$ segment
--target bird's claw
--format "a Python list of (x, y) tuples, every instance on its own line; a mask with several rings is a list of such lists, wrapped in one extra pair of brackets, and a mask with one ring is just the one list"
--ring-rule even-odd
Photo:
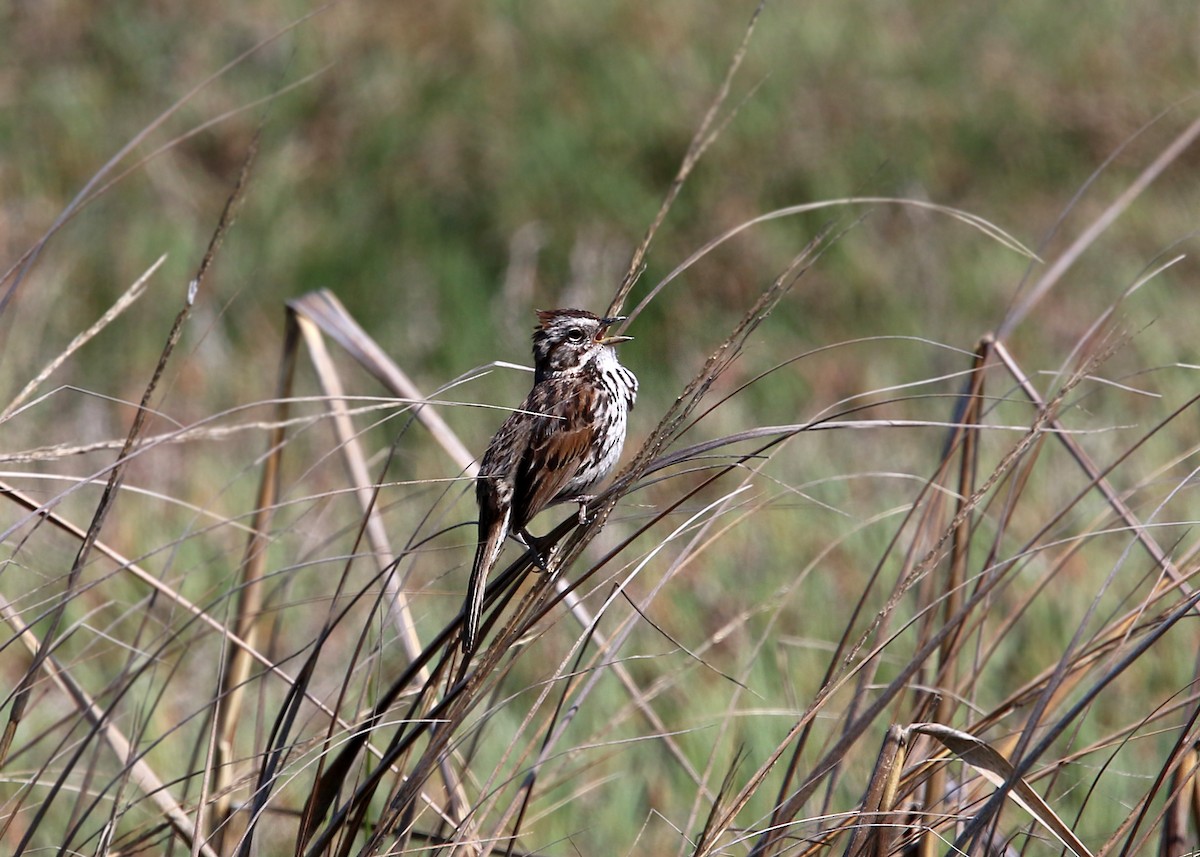
[(529, 551), (536, 572), (549, 572), (549, 561), (554, 551), (553, 544), (549, 551), (545, 551), (543, 545), (543, 539), (534, 536), (527, 531), (523, 531), (518, 534), (519, 540)]
[(595, 516), (589, 512), (588, 507), (590, 503), (596, 499), (595, 495), (585, 495), (575, 499), (579, 505), (578, 514), (578, 522), (580, 526), (586, 526), (592, 519)]

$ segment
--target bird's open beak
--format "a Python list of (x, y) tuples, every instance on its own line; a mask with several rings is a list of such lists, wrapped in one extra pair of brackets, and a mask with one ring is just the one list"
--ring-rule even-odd
[[(603, 337), (597, 337), (597, 342), (603, 345), (609, 346), (618, 344), (624, 342), (631, 341), (634, 337), (626, 336), (607, 336)], [(603, 332), (609, 327), (625, 320), (624, 316), (602, 318), (600, 331)]]

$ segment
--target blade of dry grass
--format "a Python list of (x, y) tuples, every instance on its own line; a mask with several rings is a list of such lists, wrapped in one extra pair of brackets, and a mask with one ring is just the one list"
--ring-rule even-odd
[[(153, 803), (166, 820), (175, 836), (195, 854), (207, 857), (217, 857), (216, 852), (207, 844), (195, 838), (195, 822), (174, 799), (169, 789), (144, 759), (134, 757), (131, 742), (113, 723), (108, 714), (72, 677), (69, 670), (62, 667), (51, 654), (42, 661), (47, 675), (64, 696), (72, 700), (81, 714), (100, 733), (117, 760), (126, 765), (133, 782)], [(18, 630), (16, 636), (33, 657), (42, 647), (42, 642), (21, 620), (7, 600), (0, 596), (0, 617), (11, 627)], [(0, 830), (6, 830), (18, 814), (12, 811)]]
[[(287, 421), (288, 401), (295, 373), (298, 329), (289, 325), (277, 381), (275, 430), (270, 432), (251, 523), (240, 565), (238, 594), (233, 625), (235, 634), (254, 648), (258, 648), (263, 600), (262, 584), (270, 540), (271, 521), (276, 507), (280, 461), (284, 444), (284, 425)], [(217, 701), (215, 751), (209, 767), (212, 786), (217, 798), (213, 806), (211, 829), (218, 832), (218, 850), (224, 851), (225, 843), (240, 840), (242, 832), (232, 825), (232, 795), (234, 746), (252, 662), (243, 648), (229, 648), (220, 677), (220, 694)]]
[[(972, 523), (969, 518), (964, 518), (954, 537), (945, 583), (941, 590), (947, 593), (941, 619), (946, 624), (962, 610), (962, 588), (968, 576), (968, 559), (971, 545)], [(951, 436), (945, 461), (949, 472), (951, 451), (957, 454), (959, 465), (956, 491), (959, 510), (963, 501), (974, 493), (978, 478), (978, 457), (981, 440), (979, 430), (965, 427)], [(962, 415), (964, 423), (981, 423), (986, 379), (985, 369), (992, 349), (991, 338), (986, 338), (976, 346), (970, 383), (963, 400)], [(957, 655), (964, 631), (958, 626), (960, 631), (944, 641), (933, 667), (933, 686), (938, 689), (957, 686), (957, 675), (961, 670)], [(940, 766), (933, 770), (925, 786), (924, 806), (933, 807), (947, 790), (945, 768)], [(950, 723), (959, 704), (953, 693), (938, 693), (933, 703), (933, 721), (940, 723)], [(920, 857), (934, 857), (939, 843), (931, 828), (920, 837)], [(932, 603), (936, 598), (934, 576), (928, 578), (929, 591), (922, 593), (919, 603)], [(933, 617), (922, 638), (932, 631)]]
[[(289, 307), (299, 315), (310, 320), (366, 368), (369, 372), (397, 395), (416, 402), (427, 401), (415, 383), (399, 368), (361, 327), (328, 289), (308, 294), (289, 302)], [(416, 416), (426, 428), (460, 471), (473, 475), (476, 466), (474, 458), (434, 408), (426, 406), (416, 409)]]
[(1003, 246), (1036, 261), (1038, 256), (1007, 231), (985, 219), (963, 210), (922, 200), (888, 197), (848, 197), (838, 199), (788, 206), (762, 214), (731, 227), (705, 244), (694, 252), (651, 289), (629, 314), (630, 321), (636, 318), (663, 289), (702, 258), (726, 242), (756, 225), (801, 214), (832, 208), (868, 205), (901, 205), (943, 214), (974, 228)]
[(888, 730), (872, 772), (872, 777), (861, 805), (861, 816), (857, 817), (855, 826), (845, 851), (845, 857), (872, 857), (891, 853), (895, 829), (888, 819), (895, 813), (896, 799), (901, 772), (904, 768), (909, 740), (907, 731), (893, 724)]
[(1197, 119), (1181, 132), (1101, 214), (1092, 224), (1079, 235), (1071, 245), (1038, 280), (1019, 304), (1011, 310), (996, 331), (998, 340), (1007, 340), (1012, 332), (1029, 314), (1079, 258), (1129, 207), (1146, 189), (1200, 137), (1200, 119)]
[[(350, 482), (356, 492), (363, 514), (367, 517), (366, 530), (375, 562), (384, 579), (385, 591), (389, 601), (388, 615), (395, 624), (398, 636), (409, 658), (414, 659), (419, 655), (421, 645), (407, 598), (395, 575), (386, 572), (397, 560), (375, 506), (376, 489), (367, 469), (365, 457), (345, 405), (345, 390), (316, 327), (304, 316), (296, 315), (297, 321), (311, 361), (326, 395), (339, 447), (342, 451)], [(420, 674), (422, 681), (429, 676)]]
[(83, 346), (94, 338), (143, 295), (150, 278), (167, 259), (167, 255), (163, 254), (141, 275), (95, 323), (86, 330), (74, 337), (64, 350), (52, 360), (32, 379), (22, 389), (0, 413), (0, 425), (12, 417), (35, 390), (67, 360)]
[(968, 733), (935, 723), (911, 724), (909, 732), (931, 736), (997, 787), (1010, 786), (1009, 797), (1024, 809), (1063, 845), (1078, 857), (1091, 857), (1092, 853), (1059, 817), (1050, 806), (1015, 770), (1009, 761), (988, 743)]

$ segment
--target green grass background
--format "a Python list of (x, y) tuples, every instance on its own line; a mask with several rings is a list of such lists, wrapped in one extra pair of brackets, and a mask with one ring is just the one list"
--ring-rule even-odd
[[(666, 190), (753, 11), (743, 2), (274, 3), (62, 3), (10, 3), (0, 13), (0, 251), (14, 263), (111, 155), (175, 101), (261, 40), (282, 33), (197, 92), (117, 169), (186, 134), (91, 203), (49, 240), (0, 320), (4, 393), (11, 395), (159, 256), (170, 254), (147, 296), (54, 378), (65, 388), (6, 426), (9, 450), (122, 436), (131, 411), (109, 400), (137, 400), (257, 127), (263, 136), (244, 205), (202, 293), (159, 407), (181, 424), (272, 395), (286, 299), (328, 287), (425, 390), (492, 359), (526, 362), (533, 307), (605, 306)], [(777, 207), (857, 195), (909, 197), (964, 209), (994, 222), (1049, 259), (1072, 241), (1195, 116), (1200, 7), (1190, 2), (774, 3), (766, 9), (734, 87), (736, 114), (690, 180), (654, 245), (634, 300), (712, 236)], [(850, 395), (966, 369), (965, 350), (1001, 320), (1031, 263), (951, 219), (902, 206), (858, 206), (784, 219), (739, 235), (672, 283), (635, 323), (623, 354), (643, 383), (632, 432), (643, 435), (766, 283), (826, 223), (847, 229), (759, 333), (718, 394), (805, 350), (866, 336), (916, 335), (950, 348), (899, 340), (841, 347), (801, 362), (714, 414), (699, 435), (800, 420)], [(752, 618), (707, 656), (762, 694), (739, 703), (778, 719), (778, 735), (748, 716), (743, 742), (756, 760), (787, 730), (824, 662), (820, 643), (837, 637), (847, 617), (808, 606), (851, 603), (895, 523), (861, 524), (915, 491), (900, 476), (819, 481), (849, 473), (925, 474), (939, 443), (832, 432), (794, 439), (772, 478), (806, 489), (805, 497), (779, 501), (708, 554), (654, 619), (690, 642), (706, 640), (741, 611), (768, 604), (842, 527), (856, 535), (790, 593), (807, 624), (787, 630), (788, 645), (744, 662), (761, 627)], [(1009, 340), (1029, 371), (1057, 369), (1094, 319), (1157, 260), (1194, 250), (1197, 154), (1189, 151), (1111, 228)], [(1111, 375), (1168, 394), (1187, 391), (1193, 376), (1158, 369), (1198, 361), (1196, 264), (1188, 257), (1139, 293), (1122, 311), (1133, 340), (1108, 366)], [(158, 548), (201, 526), (202, 515), (143, 498), (105, 536), (160, 561), (193, 599), (216, 598), (228, 581), (210, 569), (239, 551), (239, 532)], [(257, 436), (242, 460), (217, 444), (161, 455), (134, 475), (157, 492), (231, 515), (251, 505)], [(659, 671), (695, 670), (675, 702), (699, 732), (682, 739), (702, 761), (731, 689), (679, 654), (632, 666), (649, 685)], [(607, 831), (665, 798), (632, 790), (607, 792), (589, 821), (544, 830), (542, 845), (569, 834), (584, 853), (602, 853)], [(1032, 640), (1013, 634), (1001, 694), (1030, 676), (1022, 650), (1062, 643), (1074, 625), (1047, 617)], [(280, 525), (279, 566), (321, 555), (310, 527), (324, 511), (306, 507)], [(469, 537), (458, 532), (445, 543), (454, 560), (424, 621), (432, 627), (456, 609)], [(525, 391), (527, 375), (501, 372), (454, 392), (457, 399), (511, 406)], [(1134, 425), (1144, 416), (1145, 400), (1099, 388), (1088, 402), (1097, 425)], [(480, 451), (499, 420), (497, 412), (462, 407), (446, 416), (472, 449)], [(400, 476), (447, 477), (445, 461), (415, 439), (400, 450)], [(322, 595), (281, 578), (271, 603), (323, 615)], [(336, 461), (291, 465), (312, 492), (342, 484)], [(886, 415), (947, 419), (950, 401), (891, 406)], [(537, 245), (525, 285), (506, 279), (522, 241)], [(621, 704), (614, 693), (581, 716), (599, 734)], [(1186, 683), (1188, 664), (1165, 664), (1157, 696)], [(1041, 497), (1049, 510), (1079, 486), (1047, 478)], [(435, 495), (414, 488), (392, 500), (394, 514)], [(581, 778), (604, 771), (601, 753), (580, 760)], [(1133, 434), (1098, 437), (1094, 449), (1119, 449)], [(1050, 613), (1071, 597), (1066, 580), (1045, 602)], [(61, 567), (54, 544), (41, 546), (47, 569)], [(84, 518), (94, 492), (67, 506)], [(646, 652), (666, 644), (647, 633)], [(379, 394), (365, 379), (353, 392)]]
[[(261, 108), (250, 108), (171, 148), (90, 206), (57, 236), (21, 291), (53, 295), (54, 313), (37, 313), (26, 296), (5, 320), (13, 339), (31, 322), (60, 335), (77, 330), (163, 251), (172, 254), (160, 282), (183, 284), (194, 269), (257, 123), (265, 136), (245, 208), (204, 303), (218, 316), (207, 335), (242, 360), (269, 355), (281, 300), (314, 288), (332, 287), (377, 338), (428, 384), (495, 357), (523, 359), (530, 307), (570, 302), (601, 307), (660, 200), (753, 9), (747, 3), (547, 3), (332, 4), (208, 85), (137, 152), (142, 155), (195, 126), (314, 74), (312, 80)], [(688, 186), (650, 257), (649, 284), (719, 231), (776, 207), (858, 194), (914, 197), (956, 206), (993, 220), (1035, 248), (1048, 238), (1089, 175), (1124, 143), (1116, 164), (1069, 214), (1060, 235), (1094, 215), (1188, 116), (1196, 61), (1197, 12), (1191, 4), (1029, 3), (1016, 7), (852, 3), (769, 6), (733, 93), (741, 109)], [(23, 252), (100, 166), (159, 112), (251, 46), (310, 10), (302, 4), (63, 4), (14, 4), (4, 12), (0, 187), (5, 258)], [(935, 315), (951, 344), (967, 347), (999, 317), (1025, 267), (1021, 259), (945, 220), (900, 209), (878, 209), (838, 245), (784, 311), (788, 340), (817, 345), (858, 333), (929, 333), (925, 320)], [(828, 214), (763, 227), (720, 251), (670, 289), (641, 324), (631, 360), (657, 353), (684, 378), (695, 337), (720, 330)], [(1053, 301), (1069, 340), (1094, 299), (1104, 306), (1154, 256), (1190, 230), (1185, 161), (1148, 205), (1134, 210), (1100, 252), (1081, 265), (1078, 287)], [(536, 223), (541, 245), (533, 294), (504, 295), (502, 288), (514, 235)], [(652, 393), (675, 385), (645, 373)], [(4, 357), (11, 367), (29, 353), (10, 347)], [(1166, 110), (1168, 116), (1131, 143), (1138, 130)]]

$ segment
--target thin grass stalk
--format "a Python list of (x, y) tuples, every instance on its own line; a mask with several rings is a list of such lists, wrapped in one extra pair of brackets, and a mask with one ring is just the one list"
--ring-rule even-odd
[[(698, 790), (692, 802), (683, 830), (690, 830), (694, 828), (704, 802), (708, 801), (707, 814), (711, 817), (713, 796), (708, 794), (707, 784), (717, 763), (717, 753), (724, 737), (732, 730), (736, 712), (742, 696), (748, 689), (743, 683), (738, 682), (726, 705), (725, 716), (720, 720), (719, 729), (713, 740), (701, 783), (705, 784), (705, 788)], [(752, 662), (762, 655), (769, 644), (771, 630), (782, 613), (782, 607), (809, 576), (809, 572), (817, 568), (839, 544), (840, 540), (828, 546), (806, 564), (789, 584), (786, 590), (780, 593), (779, 605), (772, 613), (772, 618), (748, 651), (747, 662)], [(774, 498), (769, 498), (745, 513), (747, 517), (769, 506)], [(706, 652), (702, 647), (691, 654), (698, 662)], [(681, 840), (679, 855), (686, 854), (687, 840)], [(724, 530), (730, 530), (741, 521), (736, 521), (725, 526)], [(714, 542), (722, 533), (717, 533), (703, 548)], [(661, 679), (659, 685), (667, 686), (667, 682)], [(748, 476), (744, 484), (748, 484), (751, 477)]]
[(1081, 698), (1046, 728), (1043, 737), (1016, 761), (1012, 763), (1013, 772), (1009, 782), (1003, 784), (964, 828), (954, 843), (956, 848), (972, 848), (986, 828), (993, 824), (1001, 805), (1014, 781), (1027, 773), (1036, 761), (1044, 755), (1055, 740), (1090, 707), (1100, 692), (1140, 658), (1200, 602), (1200, 591), (1183, 600), (1164, 617), (1149, 629), (1142, 640), (1132, 647), (1083, 694)]
[[(321, 754), (315, 785), (310, 791), (301, 815), (302, 821), (297, 836), (297, 853), (307, 847), (310, 854), (321, 854), (339, 834), (349, 830), (351, 837), (362, 822), (353, 815), (361, 809), (364, 814), (370, 798), (387, 772), (391, 769), (429, 722), (417, 716), (436, 683), (448, 669), (447, 644), (454, 639), (447, 629), (423, 651), (418, 661), (411, 664), (377, 701), (370, 717), (352, 731), (337, 756), (327, 765), (325, 753)], [(338, 793), (346, 784), (352, 763), (401, 691), (411, 688), (415, 675), (439, 652), (443, 658), (430, 674), (430, 678), (422, 685), (401, 722), (402, 726), (386, 749), (377, 753), (381, 763), (354, 791), (342, 808), (334, 812), (323, 834), (317, 835), (316, 826), (328, 813)], [(409, 731), (404, 731), (403, 724), (413, 724)], [(447, 695), (459, 692), (460, 688), (454, 687)], [(324, 742), (327, 748), (330, 740), (328, 734)]]
[[(306, 856), (313, 857), (323, 853), (340, 831), (361, 829), (371, 797), (378, 788), (385, 773), (404, 755), (410, 751), (415, 741), (423, 735), (431, 722), (448, 721), (451, 725), (462, 717), (461, 710), (451, 706), (469, 689), (470, 681), (459, 680), (422, 716), (416, 716), (433, 691), (436, 683), (448, 672), (454, 655), (449, 645), (455, 638), (451, 624), (425, 648), (420, 659), (409, 666), (380, 697), (367, 721), (359, 727), (324, 773), (310, 794), (310, 806), (304, 810), (315, 819), (322, 819), (328, 813), (360, 748), (368, 739), (375, 724), (379, 722), (401, 691), (411, 687), (413, 674), (436, 655), (440, 660), (411, 702), (401, 722), (409, 725), (408, 729), (401, 728), (380, 755), (380, 764), (359, 785), (339, 809), (333, 811), (323, 833), (314, 830), (310, 839), (304, 843)], [(334, 853), (345, 854), (350, 846), (344, 842)], [(479, 681), (477, 673), (471, 680)]]
[[(770, 819), (763, 827), (752, 849), (753, 853), (782, 841), (788, 832), (790, 821), (781, 816), (778, 805), (785, 800), (789, 793), (785, 788), (776, 801)], [(841, 541), (850, 539), (851, 533), (825, 546), (820, 553), (810, 559), (804, 569), (789, 586), (788, 593), (799, 588), (807, 578), (809, 572), (821, 567), (828, 557), (842, 546)], [(785, 786), (794, 776), (802, 759), (801, 744), (809, 733), (805, 731), (796, 741), (784, 777)], [(806, 838), (811, 842), (828, 843), (843, 831), (844, 824), (834, 829), (826, 830), (811, 834)], [(882, 521), (886, 515), (864, 522), (859, 526), (864, 528)], [(767, 634), (765, 630), (759, 647), (767, 642)], [(736, 697), (731, 697), (730, 705), (732, 710)], [(780, 598), (781, 605), (787, 598)], [(690, 823), (685, 829), (693, 828)], [(697, 813), (693, 808), (692, 815)]]
[(1088, 248), (1113, 224), (1152, 183), (1200, 137), (1200, 119), (1196, 119), (1167, 146), (1159, 155), (1101, 214), (1042, 275), (1022, 301), (1010, 310), (996, 332), (996, 339), (1006, 341), (1014, 329), (1019, 325)]
[[(957, 528), (953, 539), (944, 590), (943, 622), (960, 612), (962, 605), (962, 588), (966, 579), (972, 524), (968, 514)], [(977, 478), (979, 435), (977, 430), (965, 427), (950, 443), (958, 448), (959, 468), (957, 492), (959, 506), (974, 493)], [(985, 368), (991, 352), (991, 340), (987, 337), (977, 345), (968, 389), (963, 398), (962, 420), (968, 425), (982, 422), (982, 405), (985, 389)], [(958, 661), (955, 656), (962, 628), (958, 625), (958, 633), (947, 637), (937, 656), (934, 669), (937, 687), (957, 686), (955, 671)], [(946, 771), (944, 766), (935, 766), (924, 786), (923, 806), (932, 809), (941, 803), (946, 792)], [(933, 722), (949, 724), (956, 706), (956, 694), (942, 692), (934, 700)], [(941, 841), (930, 826), (920, 836), (918, 848), (921, 857), (935, 857)]]
[[(142, 793), (148, 796), (162, 814), (173, 835), (187, 847), (204, 857), (218, 857), (211, 847), (194, 839), (195, 823), (173, 797), (167, 786), (144, 760), (133, 756), (133, 743), (111, 722), (108, 711), (104, 710), (51, 654), (44, 662), (47, 675), (65, 696), (74, 702), (78, 710), (100, 734), (115, 757), (122, 760), (129, 775)], [(31, 655), (35, 654), (42, 642), (27, 627), (16, 636)], [(12, 627), (20, 627), (20, 621), (7, 601), (0, 596), (0, 614)], [(10, 813), (4, 827), (8, 826), (17, 815), (15, 811)]]
[[(371, 548), (371, 553), (383, 579), (388, 602), (387, 614), (395, 626), (399, 640), (410, 660), (415, 659), (422, 648), (407, 598), (395, 575), (387, 572), (397, 561), (374, 501), (376, 493), (366, 467), (365, 457), (345, 405), (345, 390), (315, 325), (305, 316), (296, 313), (295, 318), (305, 342), (308, 353), (328, 401), (338, 448), (342, 451), (347, 474), (363, 513), (367, 517), (366, 532)], [(428, 675), (419, 675), (422, 680)]]
[[(188, 288), (184, 301), (174, 320), (151, 377), (145, 388), (124, 445), (114, 465), (93, 517), (67, 577), (66, 590), (50, 617), (50, 626), (40, 643), (32, 663), (22, 679), (15, 694), (3, 737), (0, 741), (0, 768), (4, 765), (17, 726), (21, 720), (35, 679), (55, 642), (67, 605), (72, 599), (85, 564), (113, 505), (125, 475), (125, 464), (141, 436), (151, 413), (150, 404), (180, 337), (200, 289), (224, 239), (236, 216), (258, 145), (257, 133), (249, 146), (236, 183), (228, 197), (206, 251)], [(63, 783), (61, 776), (37, 811), (34, 821), (18, 844), (17, 855), (23, 852)], [(3, 299), (10, 298), (19, 282), (18, 276)]]
[[(115, 777), (98, 790), (91, 785), (97, 775), (100, 756), (104, 751), (104, 743), (95, 741), (96, 752), (79, 789), (80, 796), (95, 794), (92, 805), (85, 807), (84, 800), (77, 800), (72, 809), (64, 842), (76, 842), (85, 820), (90, 819), (105, 795), (112, 794), (107, 820), (98, 836), (91, 837), (100, 842), (100, 849), (107, 847), (107, 843), (116, 829), (121, 807), (125, 802), (125, 795), (131, 785), (141, 785), (145, 782), (134, 774), (133, 768), (143, 761), (133, 748), (143, 746), (146, 740), (150, 717), (145, 717), (133, 724), (124, 752), (117, 755), (120, 767)], [(141, 611), (137, 626), (128, 643), (128, 651), (120, 669), (110, 685), (130, 690), (143, 672), (140, 653), (153, 634), (150, 629), (153, 622), (148, 611)], [(109, 719), (116, 720), (119, 701), (114, 701), (110, 712), (105, 713)], [(199, 841), (192, 841), (192, 857), (199, 857), (201, 849)], [(168, 673), (174, 672), (174, 666)]]
[(896, 816), (896, 801), (900, 775), (906, 764), (908, 743), (906, 731), (893, 724), (888, 729), (872, 772), (871, 778), (844, 853), (845, 857), (883, 857), (891, 852), (896, 833), (896, 826), (888, 820)]
[(41, 384), (59, 368), (76, 352), (100, 333), (111, 323), (118, 318), (144, 294), (150, 278), (168, 258), (164, 253), (135, 281), (101, 317), (86, 330), (74, 337), (71, 342), (32, 379), (20, 391), (0, 413), (0, 425), (8, 421)]
[(735, 779), (738, 769), (747, 756), (744, 748), (739, 747), (727, 768), (710, 810), (700, 834), (702, 840), (718, 835), (713, 828), (719, 821), (718, 809), (724, 805), (735, 786)]
[[(954, 451), (961, 442), (963, 432), (976, 428), (976, 422), (959, 414), (948, 425), (952, 430), (946, 449), (934, 475), (927, 480), (872, 570), (870, 577), (848, 619), (842, 636), (831, 654), (820, 688), (828, 688), (834, 681), (838, 673), (851, 658), (846, 653), (850, 646), (851, 634), (861, 612), (865, 609), (868, 595), (883, 572), (887, 558), (891, 555), (911, 521), (923, 514), (924, 520), (930, 520), (932, 512), (925, 501), (935, 485), (939, 483)], [(755, 857), (769, 854), (777, 839), (785, 829), (784, 809), (815, 721), (810, 719), (797, 736), (780, 785), (772, 817), (752, 851)], [(898, 586), (912, 578), (911, 556), (905, 559), (904, 569), (898, 577)], [(869, 674), (865, 669), (858, 683), (860, 695)], [(973, 376), (972, 385), (982, 382), (977, 373)], [(914, 537), (910, 554), (920, 540)], [(923, 532), (926, 526), (919, 522), (918, 531)], [(845, 717), (847, 728), (854, 717)], [(832, 785), (827, 791), (827, 803), (832, 792)], [(875, 633), (882, 633), (882, 625)], [(828, 814), (828, 803), (823, 811)]]
[[(565, 682), (546, 728), (539, 756), (526, 775), (508, 810), (493, 826), (493, 833), (488, 841), (499, 841), (497, 834), (507, 826), (508, 818), (514, 814), (512, 835), (506, 837), (508, 844), (504, 852), (505, 857), (513, 857), (515, 845), (520, 835), (540, 770), (556, 739), (573, 718), (573, 712), (579, 710), (578, 700), (566, 711), (566, 702), (572, 689), (572, 682)], [(585, 631), (584, 643), (576, 648), (574, 674), (580, 674), (580, 667), (590, 639), (590, 631)], [(586, 687), (580, 695), (586, 694)]]
[[(1054, 434), (1068, 451), (1117, 515), (1129, 528), (1157, 566), (1178, 583), (1182, 579), (1175, 564), (1154, 538), (1152, 532), (1143, 526), (1136, 515), (1123, 500), (1105, 477), (1105, 473), (1092, 460), (1078, 443), (1066, 432), (1059, 431)], [(993, 345), (994, 352), (1031, 402), (1039, 408), (1044, 406), (1042, 398), (1003, 343), (996, 340)], [(1056, 418), (1053, 423), (1055, 428), (1062, 428)], [(1190, 590), (1184, 589), (1185, 594), (1190, 594)]]
[[(288, 401), (295, 373), (295, 332), (289, 328), (283, 354), (293, 356), (282, 361), (277, 379), (275, 415), (278, 427), (268, 435), (268, 450), (263, 462), (255, 508), (240, 567), (240, 583), (234, 621), (235, 634), (251, 648), (256, 648), (260, 629), (259, 618), (262, 606), (262, 581), (270, 539), (269, 531), (278, 496), (280, 460), (285, 440), (285, 425), (288, 412)], [(245, 687), (251, 668), (251, 660), (243, 647), (231, 647), (223, 667), (216, 716), (216, 744), (211, 767), (211, 778), (217, 798), (212, 809), (213, 828), (217, 832), (217, 849), (223, 851), (225, 842), (237, 840), (242, 833), (231, 828), (231, 811), (234, 749)]]
[[(1021, 440), (1005, 455), (982, 485), (978, 488), (910, 576), (910, 586), (940, 561), (944, 547), (952, 538), (962, 518), (970, 514), (1003, 478), (1039, 440), (1047, 428), (1051, 415), (1056, 413), (1069, 393), (1107, 354), (1095, 356), (1067, 381), (1045, 409), (1041, 411)], [(952, 626), (946, 626), (926, 643), (880, 696), (828, 752), (801, 786), (784, 804), (776, 818), (789, 818), (799, 813), (812, 792), (856, 737), (911, 677), (925, 660), (953, 631)], [(740, 791), (734, 803), (725, 809), (721, 819), (729, 826), (793, 740), (801, 734), (831, 695), (856, 673), (855, 669), (844, 670), (835, 683), (823, 685), (800, 719)], [(885, 606), (873, 625), (865, 632), (844, 663), (848, 665), (869, 638), (882, 618), (895, 609), (897, 597), (904, 592), (903, 586), (891, 602)], [(979, 589), (964, 605), (964, 612), (989, 592), (992, 584)], [(698, 856), (713, 854), (714, 842), (699, 841), (694, 852)]]

